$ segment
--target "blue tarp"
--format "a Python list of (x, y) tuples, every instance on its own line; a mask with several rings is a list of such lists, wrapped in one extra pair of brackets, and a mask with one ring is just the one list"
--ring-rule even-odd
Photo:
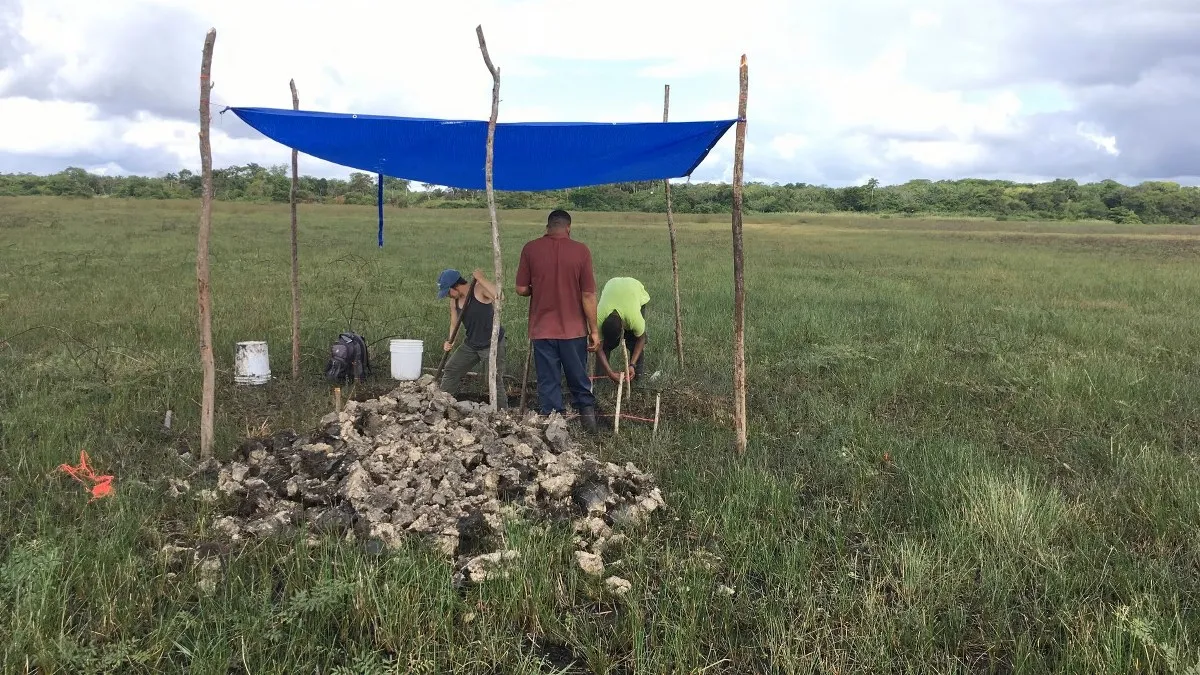
[[(498, 190), (534, 191), (690, 176), (736, 119), (715, 121), (654, 123), (499, 123), (496, 128), (494, 152), (494, 188)], [(283, 109), (230, 107), (239, 118), (267, 137), (307, 155), (366, 172), (461, 189), (484, 189), (487, 122), (328, 113)]]

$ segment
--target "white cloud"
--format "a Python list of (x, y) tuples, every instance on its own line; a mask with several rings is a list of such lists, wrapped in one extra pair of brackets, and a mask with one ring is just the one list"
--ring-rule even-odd
[(940, 26), (942, 22), (941, 14), (935, 11), (918, 9), (912, 12), (910, 19), (911, 25), (917, 28), (932, 27)]
[(1080, 136), (1094, 144), (1098, 148), (1102, 149), (1110, 155), (1115, 156), (1120, 154), (1117, 144), (1117, 140), (1115, 136), (1105, 134), (1094, 125), (1086, 123), (1080, 123), (1077, 127), (1077, 131)]
[(948, 169), (978, 160), (985, 150), (979, 145), (965, 141), (912, 141), (888, 140), (885, 157), (889, 160), (907, 160), (914, 163), (939, 169)]
[[(21, 3), (18, 35), (0, 50), (0, 87), (0, 118), (22, 122), (0, 126), (0, 151), (29, 157), (39, 167), (46, 157), (89, 156), (92, 166), (114, 170), (113, 158), (153, 152), (156, 161), (198, 166), (195, 113), (200, 46), (207, 27), (217, 27), (213, 99), (219, 105), (291, 107), (287, 81), (295, 77), (304, 109), (483, 120), (490, 106), (490, 79), (479, 54), (474, 28), (481, 23), (502, 76), (501, 120), (640, 121), (661, 119), (660, 83), (672, 83), (672, 120), (730, 118), (736, 113), (737, 59), (746, 52), (750, 68), (748, 173), (770, 180), (839, 183), (874, 174), (887, 181), (976, 174), (1052, 176), (1120, 158), (1113, 171), (1144, 175), (1200, 175), (1174, 142), (1143, 138), (1136, 123), (1142, 115), (1173, 122), (1195, 106), (1200, 50), (1186, 39), (1200, 24), (1200, 4), (1149, 0), (1135, 7), (1112, 0), (1061, 0), (1049, 6), (1024, 0), (864, 0), (858, 3), (801, 4), (784, 0), (744, 0), (722, 12), (699, 11), (691, 1), (618, 0), (600, 5), (545, 0), (463, 0), (450, 5), (351, 0), (333, 5), (315, 0), (125, 0), (15, 0)], [(286, 163), (288, 150), (249, 134), (231, 115), (214, 116), (214, 162)], [(590, 75), (588, 101), (564, 95), (551, 82), (579, 63), (607, 64), (604, 77)], [(729, 176), (733, 141), (732, 130), (697, 171), (696, 179)], [(1075, 106), (1047, 113), (1027, 97), (1031, 86), (1051, 85)], [(303, 170), (343, 175), (347, 170), (306, 158)], [(1047, 151), (1055, 143), (1067, 144), (1062, 152)]]
[(18, 97), (0, 99), (0, 120), (12, 121), (0, 125), (0, 149), (11, 152), (33, 154), (57, 154), (102, 143), (110, 128), (110, 122), (95, 120), (95, 106), (85, 103), (48, 102)]
[(775, 137), (770, 141), (769, 145), (782, 159), (789, 160), (795, 158), (798, 152), (809, 145), (809, 139), (802, 135), (794, 133), (785, 133)]

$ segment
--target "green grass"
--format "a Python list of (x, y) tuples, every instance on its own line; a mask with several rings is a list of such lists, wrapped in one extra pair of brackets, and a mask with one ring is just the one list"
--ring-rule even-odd
[[(730, 454), (731, 259), (727, 216), (679, 218), (688, 368), (680, 373), (672, 354), (669, 253), (663, 218), (649, 214), (576, 214), (575, 236), (592, 246), (598, 281), (625, 274), (643, 279), (651, 295), (649, 366), (668, 373), (659, 442), (639, 423), (597, 443), (602, 456), (655, 471), (672, 511), (633, 538), (611, 570), (634, 583), (628, 596), (614, 599), (572, 565), (569, 531), (514, 525), (508, 543), (523, 553), (519, 574), (458, 593), (442, 560), (422, 548), (376, 558), (350, 542), (299, 539), (217, 548), (227, 570), (211, 596), (197, 591), (198, 571), (157, 556), (164, 543), (212, 542), (216, 508), (164, 495), (165, 478), (188, 472), (176, 455), (198, 438), (194, 203), (0, 199), (0, 340), (0, 504), (0, 646), (0, 670), (55, 672), (549, 672), (574, 660), (578, 672), (969, 672), (1182, 673), (1200, 663), (1200, 475), (1198, 468), (1200, 233), (1195, 228), (804, 216), (748, 217), (746, 236), (750, 449), (743, 459)], [(246, 433), (310, 427), (332, 404), (320, 374), (329, 344), (348, 323), (374, 341), (392, 335), (425, 339), (429, 366), (446, 331), (446, 306), (434, 299), (436, 273), (445, 266), (492, 269), (486, 213), (475, 211), (388, 211), (385, 248), (376, 249), (374, 209), (317, 205), (300, 209), (305, 377), (290, 381), (287, 208), (220, 203), (216, 209), (212, 250), (218, 453), (227, 456)], [(233, 344), (249, 338), (269, 341), (275, 381), (257, 389), (232, 386)], [(82, 450), (116, 479), (116, 497), (87, 504), (83, 489), (53, 469)], [(501, 212), (508, 290), (521, 243), (542, 233), (543, 212)], [(509, 293), (510, 375), (523, 366), (525, 301)], [(652, 413), (653, 394), (635, 385), (632, 413)], [(386, 342), (373, 351), (381, 378), (366, 395), (386, 387)], [(167, 408), (177, 412), (172, 436), (158, 431)]]

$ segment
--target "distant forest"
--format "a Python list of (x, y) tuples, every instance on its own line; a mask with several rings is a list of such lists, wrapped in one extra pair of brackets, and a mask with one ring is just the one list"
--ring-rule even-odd
[[(764, 213), (815, 212), (850, 212), (907, 215), (975, 216), (1019, 220), (1106, 220), (1127, 224), (1150, 223), (1200, 224), (1200, 189), (1158, 180), (1129, 187), (1111, 180), (1085, 184), (1067, 179), (1036, 183), (973, 179), (933, 181), (916, 179), (900, 185), (883, 185), (873, 178), (863, 185), (836, 188), (802, 183), (775, 184), (747, 183), (743, 200), (748, 211)], [(157, 177), (95, 175), (77, 167), (52, 175), (0, 174), (0, 196), (46, 195), (81, 198), (192, 199), (200, 197), (201, 176), (188, 170)], [(506, 209), (543, 209), (564, 208), (582, 211), (616, 211), (665, 212), (665, 202), (661, 181), (598, 186), (546, 192), (497, 192), (497, 205)], [(290, 192), (290, 169), (284, 165), (267, 167), (252, 164), (213, 170), (215, 198), (229, 201), (288, 202)], [(447, 188), (424, 184), (418, 191), (406, 180), (385, 178), (384, 202), (392, 206), (422, 208), (485, 208), (484, 191)], [(378, 194), (374, 175), (353, 172), (347, 180), (302, 176), (299, 181), (300, 202), (375, 205)], [(730, 184), (672, 183), (673, 209), (678, 213), (727, 213), (731, 210), (732, 190)]]

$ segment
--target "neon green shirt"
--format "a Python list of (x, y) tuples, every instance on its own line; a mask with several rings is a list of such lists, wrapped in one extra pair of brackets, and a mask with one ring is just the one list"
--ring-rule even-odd
[(636, 279), (628, 277), (617, 277), (609, 280), (604, 286), (598, 301), (597, 318), (601, 322), (615, 310), (623, 322), (625, 329), (631, 332), (637, 337), (641, 337), (645, 331), (645, 320), (641, 313), (642, 306), (648, 303), (650, 298), (642, 283)]

